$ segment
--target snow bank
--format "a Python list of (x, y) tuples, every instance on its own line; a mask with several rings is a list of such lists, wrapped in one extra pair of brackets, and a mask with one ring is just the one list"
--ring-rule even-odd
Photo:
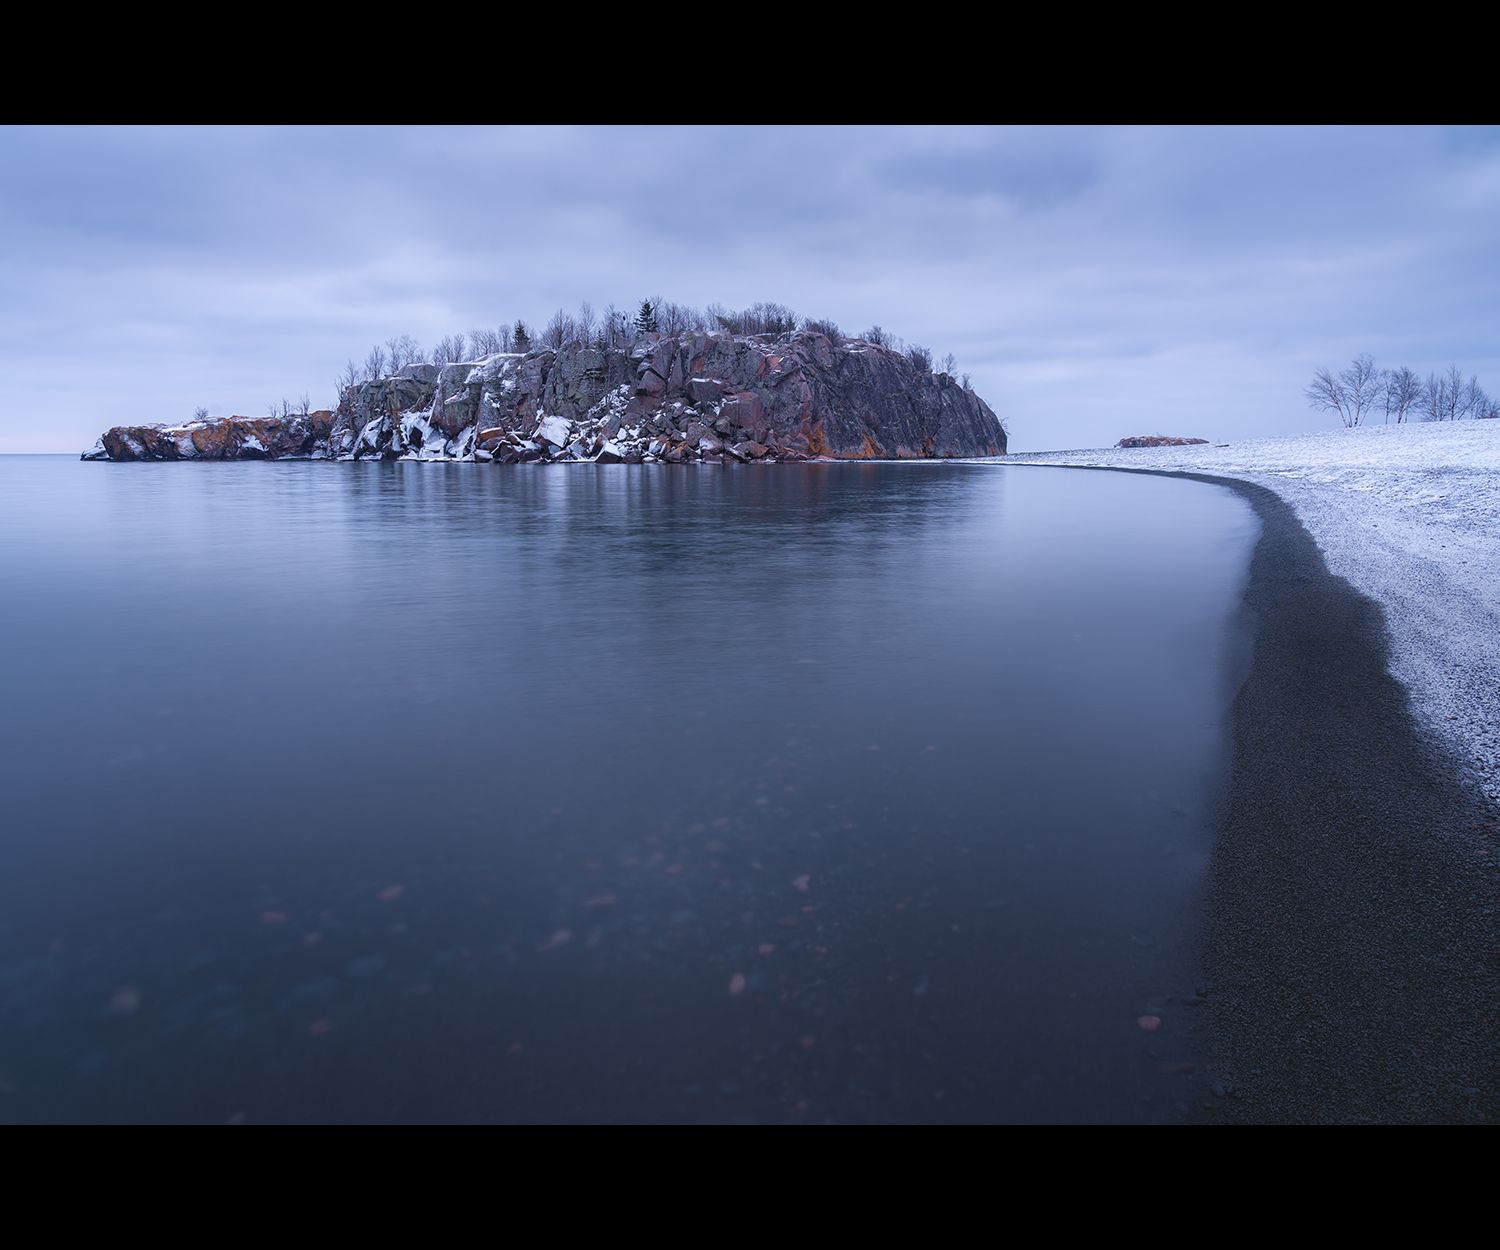
[(1369, 427), (1219, 445), (1017, 454), (1009, 462), (1177, 470), (1247, 479), (1276, 491), (1291, 504), (1324, 553), (1330, 569), (1384, 607), (1392, 642), (1391, 671), (1411, 692), (1414, 711), (1425, 728), (1469, 763), (1486, 794), (1500, 802), (1500, 420)]

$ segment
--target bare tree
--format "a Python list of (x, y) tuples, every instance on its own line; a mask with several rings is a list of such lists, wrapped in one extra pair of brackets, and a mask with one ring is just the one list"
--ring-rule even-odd
[(592, 306), (588, 301), (583, 301), (580, 306), (579, 313), (576, 323), (578, 337), (586, 344), (591, 343), (594, 338), (599, 327), (599, 323)]
[(371, 349), (367, 356), (365, 364), (365, 373), (367, 381), (375, 381), (386, 376), (386, 352), (384, 347), (378, 344)]
[(1419, 399), (1419, 407), (1424, 421), (1445, 421), (1448, 408), (1448, 400), (1445, 376), (1437, 373), (1429, 373), (1423, 383)]
[(950, 352), (944, 356), (941, 365), (941, 372), (953, 377), (956, 366), (956, 357)]
[(833, 320), (808, 318), (802, 322), (802, 331), (825, 335), (837, 343), (844, 337), (840, 328)]
[(341, 400), (344, 393), (358, 382), (359, 378), (358, 369), (352, 359), (347, 362), (345, 367), (340, 373), (336, 381), (337, 392)]
[(1454, 421), (1466, 415), (1472, 399), (1469, 393), (1470, 386), (1477, 390), (1477, 379), (1472, 379), (1467, 384), (1456, 365), (1451, 365), (1444, 374), (1430, 373), (1423, 384), (1419, 404), (1423, 419), (1427, 421)]
[(407, 365), (417, 362), (421, 356), (421, 350), (416, 340), (408, 334), (386, 340), (389, 354), (389, 367), (392, 374)]
[(1485, 392), (1478, 384), (1477, 375), (1472, 375), (1459, 389), (1459, 399), (1456, 407), (1458, 419), (1476, 417), (1484, 408), (1488, 398)]
[(1312, 381), (1303, 392), (1310, 406), (1316, 410), (1338, 413), (1345, 428), (1353, 425), (1347, 394), (1341, 376), (1336, 376), (1326, 368), (1319, 368), (1315, 373)]
[(469, 334), (471, 349), (477, 357), (485, 357), (500, 352), (499, 335), (493, 330), (479, 328), (471, 330)]
[(200, 406), (194, 410), (193, 417), (193, 421), (207, 421), (209, 418), (209, 412), (206, 407)]
[(458, 359), (458, 353), (452, 336), (445, 336), (435, 344), (430, 354), (433, 363), (440, 366), (452, 363)]
[(510, 353), (514, 351), (514, 329), (508, 324), (502, 324), (497, 331), (497, 339), (503, 352)]
[(1384, 371), (1382, 375), (1381, 399), (1387, 423), (1394, 417), (1397, 424), (1404, 423), (1408, 415), (1417, 405), (1422, 387), (1421, 380), (1410, 368), (1403, 366), (1398, 369)]
[(966, 391), (972, 390), (971, 383), (971, 375), (967, 372), (962, 374), (960, 381), (962, 388)]
[(1337, 413), (1345, 427), (1358, 427), (1362, 422), (1366, 412), (1382, 401), (1384, 386), (1383, 376), (1370, 356), (1362, 353), (1336, 376), (1326, 369), (1319, 369), (1304, 393), (1312, 408)]
[(860, 337), (864, 341), (873, 345), (883, 347), (890, 346), (891, 340), (887, 332), (877, 324), (864, 331)]
[(603, 337), (606, 348), (619, 348), (629, 344), (629, 319), (611, 303), (606, 308), (603, 318)]
[(930, 350), (920, 345), (913, 344), (908, 347), (906, 354), (907, 358), (914, 367), (928, 373), (932, 372), (933, 363)]
[(1357, 427), (1362, 423), (1365, 412), (1374, 406), (1378, 391), (1378, 371), (1372, 358), (1368, 354), (1360, 353), (1341, 374), (1352, 418), (1351, 424)]
[(304, 392), (299, 402), (298, 411), (304, 417), (310, 415), (311, 409), (310, 396)]
[(677, 336), (686, 332), (705, 329), (708, 325), (708, 320), (702, 311), (693, 307), (662, 300), (658, 297), (653, 303), (660, 330), (669, 335)]
[(555, 350), (559, 350), (577, 338), (575, 321), (565, 311), (559, 308), (542, 333), (542, 344)]
[(268, 406), (268, 417), (273, 420), (279, 419), (278, 404), (273, 400)]

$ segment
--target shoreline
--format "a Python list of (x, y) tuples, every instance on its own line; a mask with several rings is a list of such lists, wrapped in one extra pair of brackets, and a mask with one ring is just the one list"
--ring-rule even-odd
[(1223, 818), (1207, 873), (1201, 962), (1210, 987), (1204, 1001), (1203, 1046), (1227, 1093), (1195, 1118), (1211, 1122), (1283, 1123), (1494, 1122), (1500, 1115), (1500, 917), (1495, 914), (1493, 868), (1481, 830), (1494, 831), (1500, 811), (1417, 722), (1407, 690), (1392, 674), (1384, 609), (1333, 573), (1292, 504), (1268, 487), (1241, 479), (1189, 472), (1079, 465), (1062, 467), (1174, 477), (1226, 487), (1248, 501), (1261, 523), (1243, 601), (1253, 627), (1253, 657), (1231, 707), (1231, 767)]

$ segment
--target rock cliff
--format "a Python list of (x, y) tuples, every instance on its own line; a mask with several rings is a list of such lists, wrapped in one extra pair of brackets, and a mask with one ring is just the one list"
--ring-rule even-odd
[(83, 459), (140, 460), (262, 458), (472, 460), (508, 463), (535, 461), (658, 462), (961, 457), (1005, 454), (1007, 434), (991, 408), (952, 378), (920, 368), (903, 354), (864, 342), (805, 331), (782, 337), (718, 334), (646, 335), (628, 348), (602, 349), (577, 345), (445, 365), (415, 364), (344, 390), (336, 411), (276, 418), (229, 417), (177, 426), (116, 426)]

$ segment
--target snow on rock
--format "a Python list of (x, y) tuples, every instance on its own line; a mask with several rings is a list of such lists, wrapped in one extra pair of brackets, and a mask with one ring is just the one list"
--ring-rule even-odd
[(548, 443), (559, 448), (567, 446), (570, 441), (570, 423), (562, 418), (555, 416), (543, 416), (532, 433), (533, 440)]
[(1008, 457), (1011, 462), (1175, 470), (1246, 479), (1272, 489), (1290, 503), (1323, 552), (1331, 570), (1384, 608), (1391, 639), (1391, 670), (1412, 694), (1413, 708), (1424, 726), (1468, 762), (1486, 794), (1500, 801), (1500, 421), (1463, 421), (1367, 427), (1220, 445), (1021, 454)]

